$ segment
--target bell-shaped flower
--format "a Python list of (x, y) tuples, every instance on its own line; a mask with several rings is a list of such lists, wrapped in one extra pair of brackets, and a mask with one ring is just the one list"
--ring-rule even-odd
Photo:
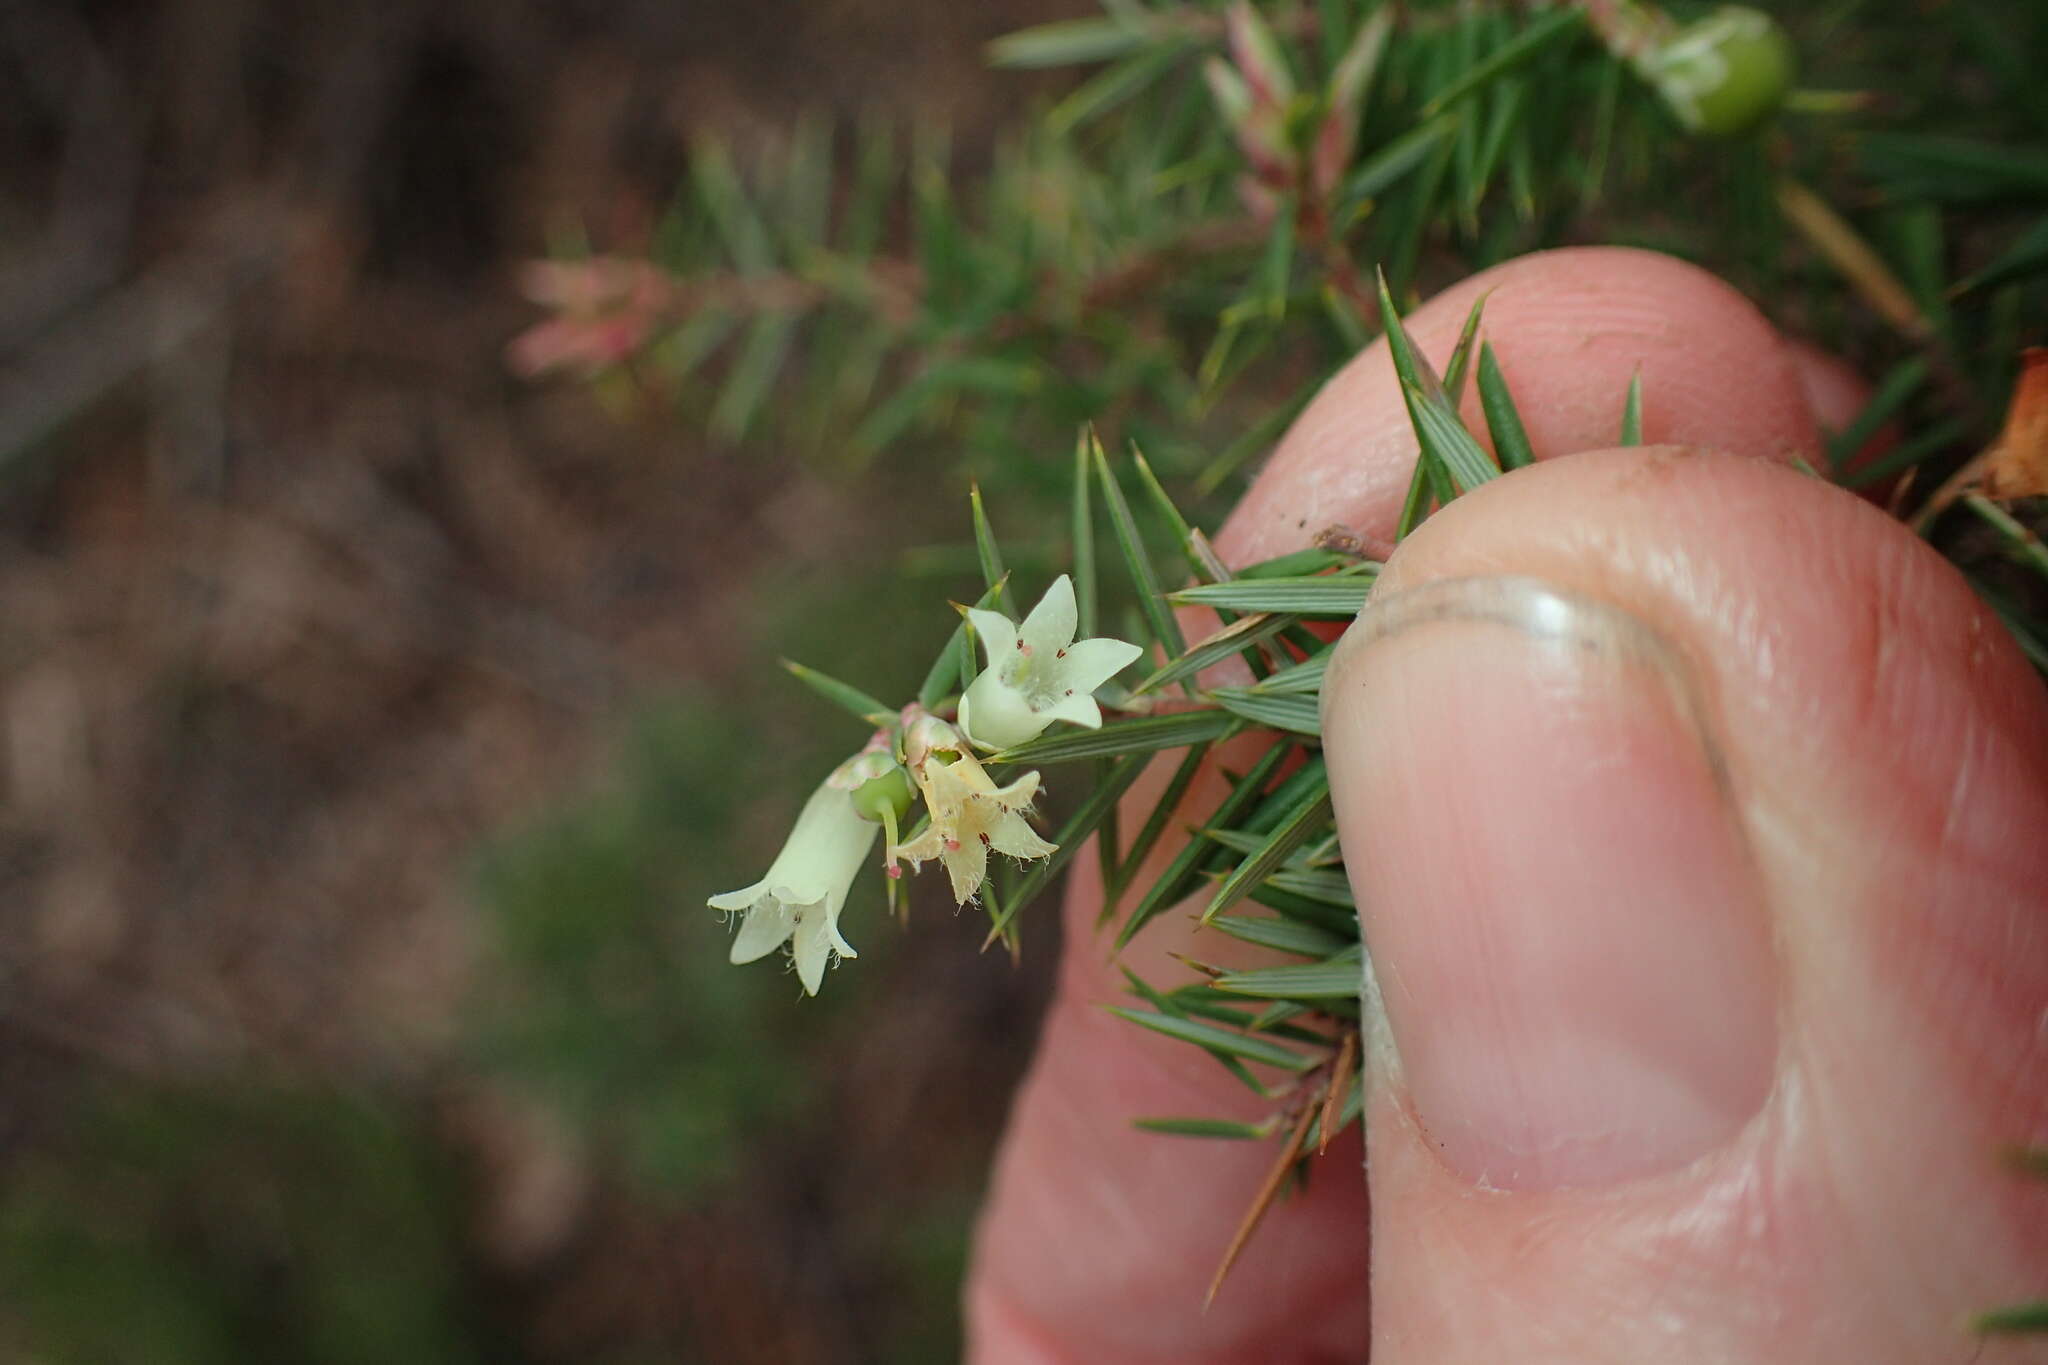
[(1108, 637), (1076, 641), (1077, 610), (1072, 582), (1065, 574), (1058, 577), (1019, 627), (997, 612), (971, 608), (967, 614), (986, 651), (987, 666), (966, 689), (959, 706), (959, 725), (976, 746), (990, 750), (1007, 748), (1035, 738), (1057, 719), (1093, 729), (1101, 724), (1101, 713), (1092, 692), (1143, 654), (1140, 646)]
[(930, 823), (918, 838), (890, 850), (890, 857), (903, 856), (917, 863), (936, 857), (945, 863), (957, 901), (963, 905), (976, 895), (986, 878), (989, 850), (1026, 860), (1049, 856), (1058, 847), (1042, 839), (1023, 818), (1038, 790), (1039, 774), (1031, 771), (1005, 787), (997, 787), (952, 726), (928, 717), (905, 735), (912, 772), (925, 799)]
[(858, 956), (838, 931), (838, 921), (849, 890), (865, 862), (880, 825), (860, 814), (853, 795), (837, 772), (806, 803), (786, 843), (762, 880), (747, 888), (709, 898), (710, 908), (745, 916), (731, 948), (730, 959), (735, 964), (755, 961), (789, 942), (799, 977), (807, 993), (816, 995), (831, 956)]

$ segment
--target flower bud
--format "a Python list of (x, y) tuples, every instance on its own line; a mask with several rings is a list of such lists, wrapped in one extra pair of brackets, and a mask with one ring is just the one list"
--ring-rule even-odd
[(1790, 90), (1796, 73), (1796, 56), (1790, 40), (1772, 17), (1746, 6), (1727, 6), (1683, 29), (1639, 58), (1639, 68), (1689, 130), (1716, 136), (1735, 136), (1751, 131), (1777, 111)]

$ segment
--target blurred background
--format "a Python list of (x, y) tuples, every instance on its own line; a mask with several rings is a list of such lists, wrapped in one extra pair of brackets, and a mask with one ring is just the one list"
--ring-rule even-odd
[(517, 266), (565, 236), (644, 242), (701, 132), (772, 141), (798, 111), (945, 124), (966, 160), (1038, 81), (986, 72), (983, 43), (1015, 26), (1084, 9), (1080, 1), (333, 0), (8, 3), (0, 14), (0, 744), (0, 1361), (816, 1362), (954, 1359), (958, 1273), (993, 1138), (1029, 1044), (1054, 944), (1041, 935), (1020, 967), (978, 951), (985, 926), (921, 901), (922, 933), (899, 936), (864, 902), (848, 918), (862, 961), (812, 1002), (772, 963), (735, 971), (704, 896), (757, 879), (798, 795), (859, 741), (771, 663), (790, 651), (883, 693), (911, 691), (923, 663), (848, 628), (914, 602), (935, 646), (952, 625), (925, 609), (970, 590), (972, 571), (904, 585), (901, 546), (961, 535), (957, 480), (875, 536), (866, 511), (931, 474), (911, 459), (864, 483), (809, 474), (770, 442), (713, 444), (667, 414), (511, 375), (504, 347), (538, 315), (517, 293)]

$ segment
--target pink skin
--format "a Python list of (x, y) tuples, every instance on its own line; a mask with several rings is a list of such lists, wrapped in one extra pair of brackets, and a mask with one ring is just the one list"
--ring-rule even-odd
[[(2001, 1144), (2048, 1140), (2048, 704), (2030, 671), (1952, 570), (1869, 505), (1774, 464), (1819, 454), (1815, 415), (1834, 427), (1857, 399), (1842, 377), (1781, 340), (1745, 301), (1701, 271), (1645, 252), (1579, 249), (1522, 259), (1445, 292), (1409, 320), (1422, 349), (1441, 364), (1477, 291), (1491, 288), (1486, 327), (1542, 459), (1611, 443), (1630, 374), (1643, 374), (1646, 437), (1661, 448), (1577, 455), (1500, 481), (1436, 517), (1392, 561), (1376, 599), (1439, 579), (1525, 574), (1626, 611), (1672, 644), (1696, 675), (1754, 881), (1754, 930), (1731, 939), (1748, 999), (1709, 1046), (1733, 1058), (1720, 1118), (1648, 1164), (1561, 1168), (1502, 1190), (1430, 1138), (1422, 1114), (1443, 1102), (1409, 1083), (1441, 1070), (1430, 1049), (1484, 1025), (1502, 981), (1430, 946), (1437, 909), (1396, 852), (1353, 868), (1383, 983), (1406, 972), (1445, 1007), (1395, 1014), (1372, 1052), (1370, 1209), (1354, 1139), (1331, 1149), (1306, 1196), (1278, 1206), (1210, 1312), (1199, 1309), (1209, 1273), (1271, 1156), (1269, 1147), (1157, 1138), (1128, 1127), (1145, 1114), (1264, 1115), (1264, 1106), (1205, 1058), (1104, 1015), (1123, 996), (1095, 922), (1093, 859), (1077, 858), (1060, 991), (1000, 1157), (967, 1292), (971, 1359), (978, 1362), (1187, 1362), (1421, 1361), (1965, 1361), (1979, 1346), (1956, 1329), (1967, 1311), (2048, 1290), (2048, 1198), (1997, 1168)], [(1414, 450), (1383, 349), (1376, 344), (1339, 375), (1296, 424), (1218, 541), (1234, 563), (1295, 549), (1331, 523), (1371, 536), (1389, 533)], [(1347, 848), (1398, 837), (1427, 846), (1431, 826), (1367, 801), (1373, 729), (1347, 721), (1337, 704), (1329, 754)], [(1144, 933), (1125, 960), (1164, 982), (1193, 931), (1177, 913)], [(1676, 771), (1655, 744), (1631, 744), (1611, 768), (1612, 788), (1634, 797)], [(1617, 836), (1612, 889), (1652, 887), (1670, 868)], [(1594, 959), (1566, 956), (1574, 994), (1637, 1009)], [(1458, 778), (1389, 751), (1421, 806)], [(1221, 780), (1208, 775), (1188, 804), (1191, 818), (1216, 802)], [(1981, 1360), (2040, 1358), (1993, 1345)]]

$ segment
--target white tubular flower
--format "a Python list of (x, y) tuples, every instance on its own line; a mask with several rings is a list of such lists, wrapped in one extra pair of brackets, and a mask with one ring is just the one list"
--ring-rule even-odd
[[(986, 878), (988, 850), (1027, 860), (1049, 856), (1058, 847), (1042, 839), (1022, 817), (1037, 793), (1039, 774), (1030, 772), (999, 789), (952, 728), (943, 722), (927, 718), (910, 737), (912, 771), (925, 798), (931, 823), (919, 838), (890, 850), (891, 856), (907, 857), (917, 864), (936, 856), (945, 863), (957, 902), (965, 904), (975, 896)], [(942, 753), (954, 757), (950, 763), (942, 761)]]
[(808, 799), (784, 847), (762, 880), (746, 889), (711, 897), (708, 906), (726, 912), (744, 912), (745, 918), (731, 947), (730, 960), (736, 964), (752, 962), (793, 940), (792, 956), (805, 991), (815, 996), (831, 956), (858, 956), (839, 933), (838, 919), (852, 883), (862, 867), (880, 826), (857, 813), (853, 793), (829, 780)]
[(1140, 646), (1108, 637), (1075, 641), (1077, 614), (1072, 580), (1065, 574), (1058, 577), (1019, 627), (999, 613), (972, 608), (967, 613), (987, 654), (987, 667), (968, 687), (959, 704), (959, 726), (974, 744), (986, 750), (1001, 750), (1035, 738), (1057, 719), (1092, 729), (1101, 725), (1101, 713), (1092, 691), (1143, 654)]

